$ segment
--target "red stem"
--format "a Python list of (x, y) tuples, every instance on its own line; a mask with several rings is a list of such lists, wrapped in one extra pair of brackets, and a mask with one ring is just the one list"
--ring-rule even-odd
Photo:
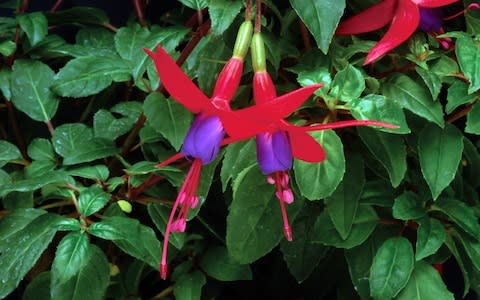
[(262, 14), (261, 9), (262, 1), (260, 0), (256, 0), (256, 8), (255, 25), (255, 32), (260, 33), (261, 31), (261, 20)]
[(54, 4), (50, 10), (50, 12), (54, 12), (58, 10), (59, 7), (63, 4), (63, 0), (57, 0), (55, 4)]
[(144, 14), (144, 9), (141, 0), (133, 0), (133, 5), (134, 3), (135, 11), (139, 22), (144, 28), (147, 24)]

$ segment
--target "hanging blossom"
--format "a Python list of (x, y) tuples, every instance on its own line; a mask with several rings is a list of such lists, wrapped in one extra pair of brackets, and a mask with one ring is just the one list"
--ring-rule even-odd
[[(257, 160), (262, 172), (267, 177), (267, 182), (275, 186), (275, 195), (279, 201), (283, 222), (284, 237), (289, 241), (293, 240), (292, 230), (288, 220), (285, 204), (291, 204), (294, 200), (294, 196), (289, 184), (289, 171), (292, 167), (293, 157), (308, 162), (321, 162), (327, 158), (321, 145), (311, 136), (306, 132), (354, 126), (376, 125), (391, 128), (399, 128), (397, 126), (382, 122), (367, 120), (357, 120), (343, 121), (327, 124), (301, 127), (292, 125), (283, 119), (286, 111), (277, 114), (277, 119), (266, 119), (265, 116), (253, 114), (247, 110), (233, 112), (238, 119), (255, 118), (255, 123), (261, 120), (262, 125), (239, 128), (230, 126), (230, 121), (226, 125), (226, 131), (235, 136), (256, 133)], [(253, 69), (254, 69), (253, 86), (254, 99), (256, 106), (271, 105), (273, 109), (279, 102), (274, 84), (266, 69), (266, 64), (264, 44), (260, 32), (253, 35), (251, 48)], [(241, 124), (251, 124), (245, 121)]]
[[(364, 63), (366, 65), (376, 60), (408, 39), (415, 31), (418, 28), (423, 31), (437, 35), (443, 33), (442, 24), (443, 20), (443, 16), (436, 8), (450, 4), (459, 0), (383, 0), (352, 17), (340, 23), (336, 31), (336, 35), (346, 35), (363, 33), (373, 31), (381, 28), (390, 23), (390, 27), (386, 33), (382, 38), (369, 52)], [(448, 47), (450, 40), (445, 40), (444, 42), (440, 41), (443, 47)]]
[[(166, 227), (160, 269), (160, 275), (164, 280), (167, 276), (168, 271), (167, 262), (167, 251), (170, 232), (185, 232), (187, 218), (189, 209), (197, 206), (199, 201), (197, 192), (202, 166), (211, 162), (217, 157), (220, 146), (252, 137), (263, 124), (254, 124), (255, 116), (264, 116), (268, 119), (277, 119), (291, 113), (317, 89), (322, 85), (316, 84), (299, 89), (279, 97), (274, 107), (269, 103), (240, 110), (241, 115), (253, 116), (237, 118), (231, 110), (230, 103), (239, 85), (243, 68), (243, 60), (249, 47), (252, 30), (251, 22), (247, 21), (241, 25), (236, 41), (232, 58), (226, 64), (220, 73), (214, 89), (213, 96), (209, 99), (187, 76), (161, 47), (157, 47), (157, 53), (152, 52), (148, 49), (143, 49), (153, 59), (156, 69), (167, 92), (177, 101), (190, 111), (196, 114), (194, 121), (186, 136), (180, 152), (156, 166), (160, 168), (184, 156), (193, 162), (174, 204)], [(229, 137), (224, 138), (226, 122), (233, 131), (240, 130), (241, 134), (233, 135), (229, 133)], [(243, 132), (245, 128), (251, 129)], [(181, 207), (178, 214), (176, 210)]]

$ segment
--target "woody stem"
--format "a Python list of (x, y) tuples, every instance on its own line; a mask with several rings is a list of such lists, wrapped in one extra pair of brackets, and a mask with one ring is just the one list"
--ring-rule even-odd
[(260, 33), (261, 31), (261, 15), (262, 17), (261, 9), (262, 1), (260, 0), (256, 0), (256, 8), (255, 25), (255, 32)]

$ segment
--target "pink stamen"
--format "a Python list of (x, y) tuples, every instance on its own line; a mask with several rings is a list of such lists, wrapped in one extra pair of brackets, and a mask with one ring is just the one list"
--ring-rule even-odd
[(291, 227), (288, 220), (288, 216), (286, 211), (284, 193), (283, 195), (281, 184), (280, 185), (281, 180), (282, 172), (275, 172), (276, 191), (276, 195), (279, 201), (280, 206), (282, 215), (283, 223), (283, 227), (284, 235), (287, 241), (291, 241), (293, 240), (293, 236)]
[[(186, 227), (186, 222), (189, 209), (198, 197), (196, 196), (198, 187), (202, 164), (201, 159), (195, 159), (193, 162), (191, 167), (186, 176), (184, 183), (181, 188), (171, 211), (165, 232), (161, 263), (160, 266), (160, 277), (165, 280), (167, 277), (168, 270), (167, 261), (167, 255), (169, 236), (171, 232), (184, 232)], [(180, 203), (182, 206), (176, 220), (174, 221), (175, 214)], [(196, 204), (198, 204), (198, 200), (196, 200)]]
[(275, 183), (275, 182), (274, 178), (270, 175), (269, 174), (266, 178), (267, 182), (268, 183), (272, 185), (276, 184)]
[(179, 159), (184, 157), (185, 156), (181, 153), (178, 153), (174, 155), (161, 163), (156, 165), (155, 168), (160, 168), (166, 166)]
[(286, 189), (284, 190), (283, 191), (283, 200), (288, 204), (289, 204), (293, 203), (294, 199), (293, 193), (291, 189)]
[(471, 3), (463, 10), (455, 14), (444, 18), (444, 20), (450, 20), (455, 18), (466, 13), (467, 11), (472, 10), (479, 10), (480, 8), (480, 4), (478, 3)]

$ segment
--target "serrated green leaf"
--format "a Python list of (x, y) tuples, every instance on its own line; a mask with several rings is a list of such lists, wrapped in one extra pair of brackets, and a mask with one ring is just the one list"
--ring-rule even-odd
[(88, 263), (91, 254), (91, 250), (87, 234), (82, 232), (71, 232), (64, 237), (60, 242), (55, 253), (55, 258), (53, 261), (51, 273), (52, 277), (52, 285), (64, 283), (74, 276)]
[(440, 194), (452, 181), (458, 168), (463, 150), (463, 135), (456, 127), (449, 125), (442, 129), (432, 124), (427, 124), (423, 130), (419, 133), (418, 147), (419, 157), (422, 173), (431, 191), (434, 201)]
[(47, 35), (48, 31), (48, 23), (46, 18), (44, 14), (39, 12), (32, 12), (34, 13), (23, 14), (16, 16), (17, 20), (20, 27), (26, 34), (29, 40), (31, 45), (33, 46), (37, 44)]
[(370, 151), (388, 172), (392, 186), (396, 187), (400, 184), (404, 177), (407, 169), (406, 156), (406, 151), (402, 136), (385, 133), (369, 128), (359, 127), (357, 130), (362, 140)]
[(454, 296), (447, 288), (438, 273), (433, 267), (422, 261), (416, 261), (414, 269), (408, 282), (404, 289), (398, 295), (395, 299), (402, 300), (453, 300)]
[(100, 109), (95, 113), (94, 118), (94, 123), (93, 128), (95, 137), (99, 137), (104, 138), (111, 140), (115, 140), (122, 135), (126, 134), (134, 125), (136, 120), (132, 118), (126, 117), (119, 118), (115, 118), (112, 113), (104, 109)]
[(252, 275), (251, 270), (249, 265), (242, 265), (234, 262), (228, 257), (228, 253), (226, 248), (217, 246), (209, 248), (205, 254), (200, 261), (200, 266), (205, 273), (210, 276), (218, 280), (223, 281), (248, 280), (252, 280)]
[(45, 161), (43, 160), (53, 161), (55, 158), (55, 156), (51, 142), (49, 140), (42, 138), (37, 138), (33, 140), (32, 141), (27, 150), (28, 156), (34, 160)]
[(201, 291), (203, 286), (205, 285), (206, 281), (205, 275), (199, 271), (193, 271), (195, 272), (185, 274), (180, 277), (177, 281), (175, 285), (173, 293), (174, 293), (175, 299), (182, 300), (192, 300), (201, 298)]
[[(243, 177), (237, 177), (238, 182), (234, 187), (233, 200), (230, 206), (227, 222), (226, 244), (230, 256), (237, 262), (241, 264), (245, 264), (250, 263), (261, 257), (270, 251), (278, 244), (282, 237), (282, 219), (278, 201), (274, 195), (275, 191), (271, 185), (265, 183), (265, 178), (257, 168), (249, 168)], [(291, 221), (302, 205), (302, 199), (300, 198), (295, 200), (293, 204), (287, 206), (287, 212)]]
[(415, 258), (417, 262), (428, 256), (433, 254), (440, 248), (443, 243), (445, 239), (446, 233), (445, 229), (441, 222), (436, 219), (430, 218), (423, 218), (419, 220), (419, 227), (417, 235)]
[(10, 40), (6, 40), (8, 41), (1, 42), (0, 45), (0, 54), (1, 54), (5, 57), (7, 57), (11, 55), (16, 49), (16, 43)]
[(25, 209), (17, 209), (13, 210), (8, 214), (0, 219), (0, 241), (4, 244), (5, 240), (19, 231), (20, 231), (33, 221), (33, 220), (46, 213), (46, 211), (44, 210), (29, 208)]
[(12, 69), (11, 81), (12, 93), (12, 101), (16, 108), (27, 114), (31, 118), (37, 121), (47, 122), (55, 115), (58, 105), (58, 100), (50, 90), (52, 84), (54, 79), (54, 72), (45, 64), (39, 61), (32, 60), (16, 59)]
[(480, 48), (477, 43), (470, 37), (462, 36), (457, 38), (455, 50), (459, 65), (466, 78), (470, 81), (468, 92), (470, 94), (480, 89), (480, 67), (479, 63), (480, 59)]
[(418, 219), (426, 215), (427, 212), (423, 205), (421, 198), (416, 194), (410, 191), (408, 191), (395, 198), (393, 208), (392, 206), (393, 217), (397, 219), (404, 220)]
[(480, 106), (478, 105), (474, 105), (472, 109), (467, 115), (467, 123), (465, 128), (465, 132), (479, 135), (480, 133)]
[(176, 101), (169, 99), (165, 99), (160, 93), (152, 93), (145, 99), (144, 106), (144, 111), (147, 118), (147, 122), (158, 132), (162, 134), (171, 144), (178, 151), (183, 143), (185, 136), (191, 125), (193, 119), (192, 114)]
[(79, 209), (81, 214), (85, 216), (88, 216), (98, 211), (104, 207), (110, 199), (111, 195), (103, 191), (102, 187), (98, 185), (93, 185), (81, 191), (78, 200)]
[(51, 172), (46, 172), (40, 176), (26, 179), (20, 180), (13, 182), (7, 186), (2, 186), (0, 190), (0, 195), (4, 196), (5, 195), (13, 191), (25, 192), (34, 191), (45, 186), (49, 184), (67, 184), (68, 178), (64, 172), (56, 171), (49, 171)]
[(363, 187), (365, 183), (364, 166), (363, 162), (359, 156), (351, 156), (347, 163), (345, 175), (342, 181), (333, 194), (325, 199), (326, 210), (332, 221), (337, 231), (343, 239), (347, 239), (354, 221)]
[(431, 94), (434, 101), (436, 101), (441, 90), (442, 84), (441, 78), (436, 74), (435, 73), (417, 66), (415, 70), (421, 77), (428, 88)]
[(369, 206), (362, 205), (358, 207), (349, 235), (344, 239), (341, 237), (329, 216), (324, 211), (317, 219), (314, 226), (314, 235), (312, 238), (312, 242), (334, 247), (350, 249), (363, 243), (370, 235), (374, 230), (378, 222), (378, 218), (373, 208)]
[(397, 129), (379, 128), (377, 129), (385, 132), (396, 133), (410, 133), (410, 130), (406, 122), (403, 110), (393, 99), (386, 98), (385, 96), (370, 94), (367, 96), (353, 100), (348, 104), (351, 109), (352, 114), (356, 119), (363, 120), (375, 120), (390, 123), (401, 127)]
[[(237, 15), (238, 15), (243, 5), (242, 1), (236, 0), (210, 0), (208, 4), (208, 9), (210, 17), (212, 21), (212, 34), (218, 35), (224, 33), (232, 23)], [(184, 2), (194, 2), (189, 0), (180, 0), (185, 4)], [(202, 3), (207, 1), (201, 0)], [(198, 0), (194, 1), (198, 3)]]
[(86, 262), (71, 279), (64, 283), (52, 282), (51, 289), (51, 299), (58, 299), (81, 300), (87, 299), (92, 300), (99, 300), (103, 299), (109, 283), (110, 276), (108, 260), (102, 250), (95, 245), (89, 245), (91, 254)]
[(406, 285), (412, 273), (414, 266), (414, 256), (412, 247), (409, 241), (403, 237), (392, 237), (384, 242), (375, 255), (371, 268), (369, 280), (370, 280), (370, 293), (373, 298), (382, 300), (394, 298)]
[(476, 98), (476, 94), (468, 94), (468, 86), (464, 81), (457, 80), (448, 88), (447, 95), (447, 104), (445, 109), (448, 114), (452, 113), (455, 109), (464, 104), (472, 103)]
[(75, 176), (96, 180), (100, 180), (104, 181), (108, 179), (109, 175), (109, 170), (107, 166), (103, 165), (98, 165), (94, 166), (89, 166), (77, 168), (70, 170), (68, 170), (68, 172), (71, 176)]
[(253, 139), (248, 140), (250, 141), (230, 144), (226, 149), (223, 161), (220, 175), (222, 181), (223, 191), (226, 191), (228, 183), (232, 180), (235, 181), (239, 173), (243, 170), (255, 164), (256, 164), (255, 143)]
[(455, 232), (454, 237), (456, 237), (460, 241), (464, 248), (468, 256), (472, 262), (476, 270), (480, 270), (480, 241), (479, 241), (460, 231), (459, 233)]
[(88, 96), (96, 94), (111, 85), (113, 81), (118, 82), (127, 81), (130, 77), (130, 69), (128, 65), (124, 60), (117, 56), (88, 56), (71, 59), (56, 75), (53, 89), (56, 93), (64, 97), (72, 97), (76, 98)]
[(205, 0), (179, 0), (180, 2), (186, 6), (195, 10), (201, 10), (207, 7), (207, 1)]
[(0, 245), (0, 269), (4, 271), (0, 275), (0, 298), (3, 298), (12, 292), (27, 273), (34, 265), (54, 237), (56, 230), (55, 225), (59, 218), (56, 214), (42, 214), (33, 220), (21, 230), (18, 231), (2, 241), (2, 245)]
[(113, 217), (104, 218), (101, 222), (97, 222), (89, 227), (89, 233), (103, 239), (110, 240), (112, 241), (121, 249), (132, 256), (145, 262), (154, 268), (158, 268), (160, 264), (160, 243), (157, 239), (153, 230), (149, 227), (142, 225), (135, 219), (115, 216)]
[(326, 54), (328, 50), (331, 40), (345, 8), (345, 0), (340, 0), (314, 1), (290, 0), (290, 3), (311, 33), (315, 39), (319, 48)]
[(310, 133), (324, 149), (327, 157), (325, 161), (318, 163), (309, 163), (295, 159), (293, 168), (295, 172), (295, 178), (299, 187), (301, 194), (310, 200), (317, 200), (327, 197), (333, 193), (342, 179), (345, 171), (345, 160), (343, 150), (343, 145), (340, 139), (333, 130), (327, 130)]
[(336, 74), (332, 83), (330, 94), (337, 99), (345, 102), (349, 102), (356, 99), (360, 97), (365, 88), (365, 80), (361, 72), (350, 64), (349, 64), (342, 70), (341, 70)]
[(439, 198), (431, 208), (433, 210), (438, 210), (442, 212), (450, 218), (459, 226), (466, 232), (479, 241), (480, 237), (477, 235), (480, 231), (480, 225), (478, 222), (477, 218), (474, 214), (473, 210), (464, 203), (460, 201), (455, 199), (445, 198)]
[(428, 120), (438, 125), (443, 128), (444, 124), (443, 115), (441, 104), (437, 101), (436, 102), (432, 101), (431, 95), (426, 89), (406, 75), (397, 75), (392, 78), (383, 85), (383, 92), (385, 96), (395, 101), (403, 107), (409, 110), (415, 114)]
[(22, 159), (22, 156), (17, 146), (9, 142), (4, 140), (0, 140), (0, 167), (11, 161), (19, 159)]

